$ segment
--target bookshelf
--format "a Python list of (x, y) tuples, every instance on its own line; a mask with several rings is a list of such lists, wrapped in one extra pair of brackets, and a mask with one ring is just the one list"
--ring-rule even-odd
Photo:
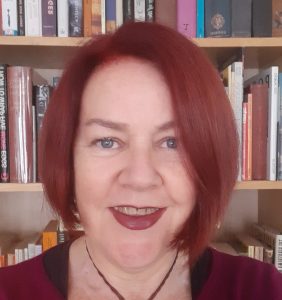
[[(89, 40), (89, 38), (69, 38), (47, 37), (16, 37), (0, 36), (0, 63), (6, 63), (16, 65), (28, 65), (34, 68), (45, 69), (62, 69), (66, 63), (80, 46)], [(245, 57), (245, 69), (252, 71), (260, 67), (266, 67), (275, 63), (282, 67), (282, 37), (280, 38), (216, 38), (194, 39), (192, 40), (204, 50), (216, 65), (223, 63), (231, 57), (243, 49)], [(238, 206), (243, 205), (249, 206), (247, 210), (256, 210), (255, 217), (256, 221), (265, 222), (282, 230), (282, 181), (273, 182), (263, 181), (248, 181), (244, 182), (238, 182), (235, 187), (234, 196), (232, 201), (238, 202)], [(16, 208), (16, 213), (21, 213), (20, 204), (16, 204), (21, 202), (20, 194), (24, 194), (31, 202), (27, 205), (36, 206), (39, 212), (43, 203), (35, 204), (37, 198), (42, 199), (42, 187), (40, 183), (24, 184), (0, 184), (0, 202), (10, 201), (10, 198), (18, 198), (14, 205)], [(0, 231), (4, 225), (4, 220), (11, 217), (11, 212), (6, 214), (3, 210), (6, 208), (3, 204), (0, 213), (0, 218), (3, 219)], [(249, 199), (250, 193), (255, 200), (256, 204)], [(241, 222), (239, 214), (237, 217), (239, 223)], [(32, 216), (28, 222), (33, 223)], [(35, 226), (42, 226), (42, 222), (40, 224)], [(29, 201), (25, 199), (24, 202)]]

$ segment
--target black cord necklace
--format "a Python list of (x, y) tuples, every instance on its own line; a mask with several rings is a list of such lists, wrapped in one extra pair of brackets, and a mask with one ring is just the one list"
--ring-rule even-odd
[[(94, 267), (98, 273), (105, 283), (117, 297), (120, 300), (125, 300), (125, 298), (112, 286), (101, 272), (97, 267), (94, 262), (90, 254), (87, 244), (86, 239), (85, 240), (85, 245), (87, 253)], [(178, 250), (177, 253), (173, 262), (170, 268), (163, 279), (160, 284), (157, 288), (151, 295), (148, 299), (149, 300), (153, 300), (159, 292), (165, 283), (171, 272), (172, 271), (177, 260), (178, 254)]]

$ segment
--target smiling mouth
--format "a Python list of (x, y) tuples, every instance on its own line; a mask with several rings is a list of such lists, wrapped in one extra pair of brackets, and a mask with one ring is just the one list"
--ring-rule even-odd
[(130, 206), (115, 206), (117, 207), (113, 207), (113, 209), (125, 215), (132, 216), (144, 216), (149, 215), (153, 213), (154, 213), (160, 209), (160, 208), (149, 207), (139, 208), (134, 207)]

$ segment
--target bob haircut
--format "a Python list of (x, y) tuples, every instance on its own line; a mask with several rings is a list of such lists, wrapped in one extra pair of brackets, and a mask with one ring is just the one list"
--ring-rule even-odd
[(69, 230), (73, 229), (78, 221), (75, 205), (73, 150), (79, 122), (82, 94), (88, 79), (98, 66), (123, 57), (132, 57), (150, 62), (163, 74), (171, 93), (172, 103), (183, 162), (193, 181), (196, 193), (196, 203), (193, 211), (181, 230), (172, 242), (172, 246), (178, 246), (182, 250), (189, 251), (190, 264), (194, 263), (196, 259), (208, 244), (217, 224), (220, 220), (227, 204), (236, 181), (238, 170), (237, 160), (238, 156), (238, 138), (233, 113), (218, 72), (213, 66), (202, 50), (176, 31), (155, 23), (140, 23), (126, 23), (113, 34), (95, 37), (85, 45), (79, 48), (77, 53), (67, 66), (49, 104), (43, 123), (40, 142), (40, 156), (39, 160), (40, 176), (46, 197), (53, 208), (62, 218), (65, 225)]

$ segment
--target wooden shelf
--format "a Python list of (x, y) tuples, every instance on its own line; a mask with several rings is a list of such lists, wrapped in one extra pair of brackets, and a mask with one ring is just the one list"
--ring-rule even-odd
[(20, 183), (1, 183), (0, 186), (0, 192), (41, 192), (43, 191), (41, 183), (18, 184)]

